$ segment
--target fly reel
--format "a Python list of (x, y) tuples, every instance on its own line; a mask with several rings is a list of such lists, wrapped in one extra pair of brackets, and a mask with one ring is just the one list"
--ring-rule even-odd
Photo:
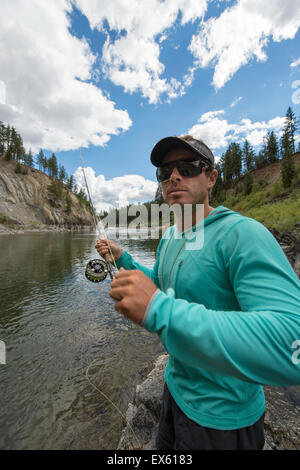
[(98, 259), (94, 259), (96, 260), (90, 260), (86, 266), (85, 275), (88, 280), (92, 282), (97, 283), (101, 282), (105, 280), (109, 271), (107, 264), (105, 261)]

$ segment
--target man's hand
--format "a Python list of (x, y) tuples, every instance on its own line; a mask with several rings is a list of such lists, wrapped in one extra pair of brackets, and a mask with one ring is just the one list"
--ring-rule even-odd
[(110, 259), (111, 258), (109, 248), (109, 246), (115, 260), (119, 259), (122, 255), (123, 251), (118, 244), (111, 240), (103, 239), (99, 239), (96, 244), (95, 247), (100, 255), (101, 256), (105, 259), (106, 259), (107, 255)]
[(116, 300), (115, 309), (126, 317), (138, 324), (142, 322), (146, 308), (152, 296), (157, 289), (156, 285), (142, 272), (138, 270), (124, 270), (122, 267), (111, 283), (111, 290), (109, 294), (112, 298)]

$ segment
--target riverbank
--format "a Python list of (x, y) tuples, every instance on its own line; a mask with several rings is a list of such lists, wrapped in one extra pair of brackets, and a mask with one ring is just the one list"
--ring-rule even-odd
[(25, 225), (21, 225), (16, 228), (16, 226), (13, 228), (8, 225), (0, 224), (0, 235), (20, 235), (25, 233), (42, 232), (64, 232), (81, 231), (85, 231), (89, 232), (94, 230), (94, 228), (90, 226), (85, 226), (75, 225), (71, 227), (66, 226), (48, 225), (31, 225), (33, 224)]

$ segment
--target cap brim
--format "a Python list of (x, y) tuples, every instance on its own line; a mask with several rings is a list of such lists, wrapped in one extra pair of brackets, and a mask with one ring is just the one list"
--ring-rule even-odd
[(211, 163), (209, 158), (199, 152), (191, 145), (189, 145), (188, 141), (185, 141), (178, 137), (173, 136), (164, 138), (157, 143), (154, 147), (151, 153), (151, 161), (153, 165), (157, 167), (160, 166), (166, 153), (173, 149), (178, 148), (185, 148), (192, 151), (193, 153), (197, 154), (206, 160)]

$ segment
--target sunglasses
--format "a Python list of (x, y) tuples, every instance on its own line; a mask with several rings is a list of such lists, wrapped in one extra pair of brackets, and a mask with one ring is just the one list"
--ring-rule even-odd
[(176, 160), (165, 164), (157, 168), (156, 175), (158, 182), (165, 182), (169, 180), (172, 174), (173, 170), (175, 166), (182, 177), (193, 177), (201, 174), (203, 169), (203, 168), (208, 169), (210, 168), (210, 165), (198, 159), (194, 159), (190, 160), (186, 159), (187, 160)]

